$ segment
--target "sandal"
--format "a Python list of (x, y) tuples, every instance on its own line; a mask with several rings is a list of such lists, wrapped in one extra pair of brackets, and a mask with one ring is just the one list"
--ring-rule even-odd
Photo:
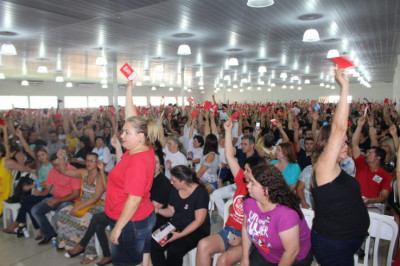
[(88, 264), (92, 263), (96, 258), (97, 260), (97, 256), (93, 257), (84, 257), (83, 261), (82, 259), (80, 263), (83, 264)]

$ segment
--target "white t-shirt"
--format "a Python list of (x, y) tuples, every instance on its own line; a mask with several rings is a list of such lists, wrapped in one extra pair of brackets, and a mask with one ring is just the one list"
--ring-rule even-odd
[(218, 146), (219, 160), (219, 166), (220, 168), (222, 163), (227, 164), (225, 153), (225, 149), (220, 146)]
[(172, 153), (170, 152), (167, 146), (166, 145), (163, 149), (163, 151), (165, 154), (164, 158), (165, 166), (165, 175), (169, 180), (171, 177), (170, 171), (174, 166), (181, 165), (188, 165), (187, 159), (186, 159), (185, 155), (180, 152)]
[(219, 112), (219, 119), (222, 120), (229, 120), (230, 118), (229, 116), (225, 111), (221, 110)]
[(106, 164), (104, 170), (105, 172), (109, 172), (114, 166), (114, 162), (111, 155), (110, 151), (108, 147), (104, 147), (102, 153), (102, 157), (100, 154), (100, 150), (96, 147), (91, 151), (94, 153), (98, 154), (99, 156), (99, 158), (98, 159)]

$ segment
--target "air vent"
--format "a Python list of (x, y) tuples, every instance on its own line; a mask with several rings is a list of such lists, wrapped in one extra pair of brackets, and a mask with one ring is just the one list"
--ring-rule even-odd
[(83, 82), (79, 82), (81, 83), (77, 83), (76, 86), (76, 87), (89, 88), (93, 88), (97, 87), (95, 88), (99, 87), (99, 84), (97, 83)]

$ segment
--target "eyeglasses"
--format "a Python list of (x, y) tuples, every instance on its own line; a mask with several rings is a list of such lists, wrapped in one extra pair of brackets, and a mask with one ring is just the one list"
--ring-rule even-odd
[(91, 160), (86, 160), (86, 162), (97, 162), (97, 160), (95, 159)]
[(103, 143), (103, 141), (101, 140), (97, 140), (96, 143)]

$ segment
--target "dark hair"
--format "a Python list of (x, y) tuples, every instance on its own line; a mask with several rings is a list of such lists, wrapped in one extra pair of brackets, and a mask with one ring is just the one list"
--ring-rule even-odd
[(310, 137), (306, 138), (305, 137), (304, 141), (314, 141), (314, 139)]
[(180, 181), (184, 181), (188, 184), (193, 184), (193, 183), (201, 185), (200, 184), (200, 182), (195, 172), (191, 170), (188, 166), (184, 165), (180, 165), (173, 167), (170, 171), (171, 176), (172, 176)]
[(86, 157), (90, 155), (95, 156), (97, 160), (98, 156), (98, 154), (93, 152), (90, 152), (86, 154)]
[(269, 147), (268, 148), (273, 146), (275, 142), (274, 136), (270, 134), (265, 134), (263, 137), (263, 142), (265, 147)]
[(242, 140), (246, 139), (248, 140), (250, 145), (253, 144), (255, 144), (255, 139), (253, 135), (245, 135), (240, 139)]
[(47, 133), (50, 135), (52, 134), (56, 134), (58, 137), (58, 132), (55, 130), (51, 130)]
[(253, 133), (254, 132), (254, 128), (249, 126), (247, 126), (243, 128), (243, 133), (245, 130), (249, 130), (250, 133)]
[(205, 155), (211, 152), (216, 152), (214, 153), (218, 154), (218, 141), (217, 137), (213, 134), (210, 134), (206, 136), (205, 144), (204, 146), (203, 155)]
[(320, 129), (320, 130), (317, 136), (317, 138), (314, 149), (315, 149), (314, 156), (315, 157), (314, 159), (315, 163), (322, 152), (323, 152), (328, 142), (330, 136), (331, 130), (331, 124), (329, 124), (324, 126)]
[(85, 136), (81, 136), (79, 139), (79, 142), (81, 142), (85, 144), (85, 148), (91, 148), (90, 138), (89, 140), (89, 138)]
[(199, 135), (196, 135), (192, 138), (195, 139), (199, 142), (201, 148), (202, 147), (204, 146), (204, 138), (203, 137)]
[(380, 157), (380, 164), (381, 166), (385, 164), (386, 152), (383, 148), (375, 146), (371, 146), (373, 147), (369, 148), (375, 150), (375, 155), (376, 157)]
[(97, 139), (101, 139), (104, 143), (105, 140), (103, 136), (98, 135), (98, 136), (95, 137), (95, 141), (97, 141)]
[(301, 219), (303, 219), (303, 214), (300, 208), (300, 200), (297, 195), (290, 191), (290, 189), (285, 180), (281, 172), (275, 167), (271, 165), (267, 164), (256, 165), (252, 171), (252, 174), (257, 182), (261, 184), (263, 187), (268, 189), (268, 194), (270, 202), (275, 203), (286, 206), (296, 211)]
[(58, 153), (55, 153), (51, 155), (50, 158), (50, 162), (53, 162), (58, 159), (57, 154)]
[(294, 154), (294, 152), (292, 144), (288, 142), (283, 142), (279, 144), (280, 148), (281, 146), (282, 152), (286, 158), (289, 163), (295, 163), (296, 161)]
[(248, 164), (252, 172), (253, 172), (254, 167), (261, 164), (265, 164), (266, 162), (262, 157), (258, 156), (252, 156), (246, 159), (244, 164)]

